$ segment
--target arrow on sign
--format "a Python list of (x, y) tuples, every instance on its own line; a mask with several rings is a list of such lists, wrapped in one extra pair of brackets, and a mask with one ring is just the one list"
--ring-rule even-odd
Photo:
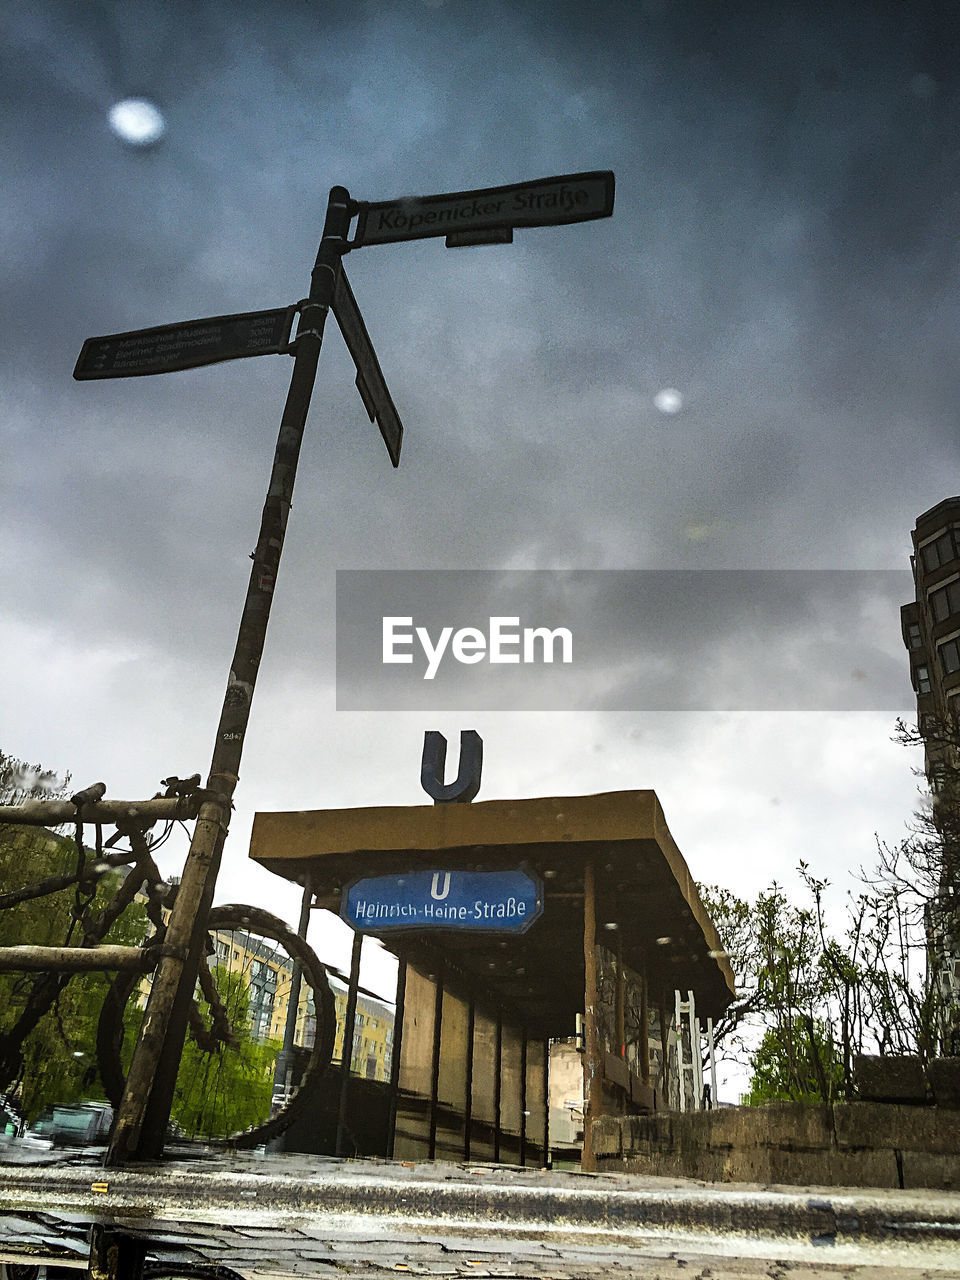
[(376, 420), (394, 467), (399, 465), (403, 429), (385, 381), (376, 355), (345, 272), (341, 265), (333, 298), (332, 309), (357, 369), (356, 385), (371, 422)]

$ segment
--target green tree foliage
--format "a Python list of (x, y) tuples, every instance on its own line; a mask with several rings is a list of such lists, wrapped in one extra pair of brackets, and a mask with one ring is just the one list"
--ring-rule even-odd
[[(222, 1138), (259, 1124), (269, 1116), (274, 1084), (274, 1067), (283, 1042), (255, 1039), (249, 1015), (249, 985), (243, 975), (215, 965), (211, 971), (218, 995), (226, 1012), (232, 1033), (231, 1042), (199, 1045), (192, 1028), (188, 1030), (176, 1082), (170, 1119), (182, 1134), (191, 1138)], [(123, 1065), (128, 1066), (142, 1017), (144, 1000), (141, 996), (140, 1009), (131, 1015), (129, 1006), (124, 1028)], [(197, 988), (196, 1003), (205, 1028), (211, 1025), (210, 1007)]]
[(71, 778), (69, 772), (62, 777), (38, 764), (31, 765), (0, 750), (0, 804), (17, 804), (29, 799), (41, 799), (50, 800), (59, 799), (66, 795)]
[[(217, 965), (212, 972), (219, 996), (228, 1011), (234, 1039), (232, 1044), (207, 1053), (188, 1035), (179, 1071), (171, 1118), (188, 1134), (221, 1136), (245, 1130), (269, 1116), (273, 1087), (274, 1067), (281, 1043), (273, 1041), (260, 1042), (253, 1037), (249, 1015), (249, 986), (243, 977)], [(200, 1000), (200, 1011), (205, 1023), (209, 1023), (209, 1005)]]
[(924, 747), (925, 769), (914, 772), (930, 782), (907, 839), (892, 846), (881, 844), (879, 877), (884, 884), (898, 888), (922, 904), (925, 931), (940, 998), (939, 1005), (932, 1010), (937, 1020), (932, 1035), (941, 1054), (960, 1055), (960, 996), (958, 990), (960, 947), (960, 719), (954, 714), (942, 717), (926, 714), (921, 727), (909, 727), (899, 719), (895, 740), (910, 748)]
[[(29, 1122), (48, 1106), (103, 1096), (96, 1073), (94, 1048), (97, 1020), (108, 980), (101, 974), (74, 975), (60, 987), (60, 976), (5, 973), (0, 974), (0, 1089), (13, 1093), (23, 1115)], [(95, 916), (120, 884), (123, 872), (113, 870), (97, 877), (92, 897), (71, 887), (0, 910), (0, 946), (78, 944), (82, 930), (74, 914), (83, 905)], [(4, 824), (0, 826), (0, 885), (5, 893), (75, 869), (79, 860), (75, 841), (39, 828)], [(145, 908), (134, 902), (105, 935), (108, 942), (131, 944), (141, 941), (148, 930)], [(20, 1046), (11, 1035), (42, 982), (59, 989), (50, 1010), (37, 1022)], [(88, 849), (85, 860), (94, 861)]]
[(756, 1026), (791, 1020), (791, 1012), (807, 1008), (821, 996), (816, 961), (818, 946), (815, 916), (811, 908), (793, 906), (780, 886), (775, 882), (750, 902), (719, 886), (699, 886), (700, 895), (715, 924), (737, 980), (737, 996), (714, 1027), (715, 1041), (737, 1060), (752, 1053), (756, 1040)]
[(960, 1053), (960, 1003), (951, 969), (960, 950), (960, 721), (927, 716), (922, 731), (898, 721), (895, 740), (911, 748), (922, 747), (933, 784), (906, 838), (892, 845), (878, 841), (873, 865), (859, 872), (857, 891), (848, 892), (832, 929), (828, 922), (827, 883), (802, 862), (798, 869), (805, 891), (803, 903), (792, 905), (776, 883), (748, 902), (715, 885), (700, 890), (728, 953), (739, 984), (737, 997), (716, 1029), (727, 1056), (752, 1064), (752, 1102), (774, 1097), (811, 1098), (849, 1095), (852, 1091), (852, 1064), (855, 1054), (914, 1054), (925, 1059), (942, 1052)]
[(831, 1102), (843, 1092), (843, 1063), (829, 1024), (802, 1015), (790, 1025), (768, 1027), (752, 1059), (753, 1072), (746, 1101), (749, 1106), (775, 1100), (789, 1100), (807, 1102)]
[(861, 891), (848, 893), (839, 915), (842, 928), (838, 935), (829, 929), (825, 902), (828, 882), (814, 876), (805, 862), (797, 868), (806, 893), (801, 904), (792, 903), (775, 882), (750, 902), (716, 886), (701, 887), (701, 896), (712, 915), (738, 981), (737, 997), (716, 1027), (717, 1040), (728, 1057), (749, 1063), (754, 1073), (750, 1101), (776, 1097), (826, 1100), (852, 1094), (852, 1062), (856, 1054), (901, 1053), (928, 1057), (934, 1053), (943, 1012), (940, 989), (928, 971), (923, 894), (905, 876), (890, 874), (899, 864), (892, 851), (881, 848), (877, 866), (869, 873), (860, 872)]
[[(0, 973), (0, 1091), (16, 1104), (28, 1123), (50, 1106), (103, 1097), (95, 1062), (96, 1028), (110, 977), (98, 973), (66, 975)], [(0, 896), (51, 878), (75, 873), (82, 863), (89, 875), (82, 884), (0, 908), (0, 946), (31, 944), (35, 946), (79, 945), (86, 924), (94, 922), (122, 882), (124, 871), (97, 864), (96, 854), (87, 849), (81, 858), (74, 838), (32, 826), (0, 824)], [(273, 1089), (273, 1071), (280, 1043), (256, 1041), (249, 1024), (249, 989), (243, 977), (218, 968), (214, 976), (234, 1030), (231, 1044), (203, 1050), (187, 1035), (171, 1117), (186, 1133), (217, 1136), (242, 1130), (268, 1117)], [(0, 803), (62, 798), (71, 780), (0, 753)], [(113, 923), (102, 941), (127, 945), (138, 944), (152, 931), (143, 902), (134, 900)], [(140, 1021), (133, 1000), (125, 1029), (125, 1055), (128, 1062)], [(40, 996), (50, 1007), (23, 1038), (18, 1033)], [(198, 993), (197, 1002), (207, 1022), (208, 1009)]]

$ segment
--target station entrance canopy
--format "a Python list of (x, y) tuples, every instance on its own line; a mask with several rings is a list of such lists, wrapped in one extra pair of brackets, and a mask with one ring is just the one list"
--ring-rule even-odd
[(507, 936), (474, 932), (369, 930), (393, 950), (400, 942), (406, 955), (429, 964), (441, 957), (472, 985), (516, 1013), (535, 1036), (572, 1036), (577, 1014), (584, 1010), (584, 870), (592, 863), (595, 878), (597, 943), (622, 948), (623, 961), (645, 976), (651, 995), (692, 990), (702, 1016), (717, 1018), (733, 997), (735, 978), (653, 790), (636, 790), (591, 795), (416, 806), (376, 807), (256, 814), (253, 827), (250, 857), (292, 882), (309, 883), (320, 904), (339, 911), (341, 894), (355, 879), (420, 870), (508, 871), (524, 864), (543, 879), (544, 899), (542, 916), (522, 934)]
[[(309, 890), (304, 899), (337, 912), (360, 934), (372, 934), (399, 957), (390, 1111), (381, 1146), (357, 1152), (417, 1159), (483, 1159), (540, 1165), (550, 1160), (554, 1145), (552, 1112), (562, 1119), (561, 1103), (551, 1108), (550, 1043), (574, 1038), (582, 1015), (583, 1092), (583, 1168), (592, 1167), (592, 1125), (603, 1113), (683, 1106), (683, 1088), (678, 1078), (675, 1003), (683, 990), (703, 1017), (717, 1018), (734, 996), (733, 973), (653, 791), (628, 791), (586, 796), (256, 814), (250, 855), (265, 867)], [(335, 1150), (348, 1126), (343, 1102)], [(341, 1058), (341, 1078), (348, 1081), (351, 1066)]]

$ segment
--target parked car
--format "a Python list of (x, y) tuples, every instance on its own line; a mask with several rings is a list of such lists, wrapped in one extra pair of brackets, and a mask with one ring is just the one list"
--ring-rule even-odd
[(4, 1095), (0, 1100), (0, 1133), (10, 1136), (18, 1134), (22, 1126), (19, 1111)]
[(51, 1141), (54, 1146), (80, 1146), (95, 1145), (106, 1142), (113, 1120), (113, 1110), (107, 1103), (84, 1103), (73, 1106), (56, 1106), (41, 1116), (33, 1127), (32, 1133)]

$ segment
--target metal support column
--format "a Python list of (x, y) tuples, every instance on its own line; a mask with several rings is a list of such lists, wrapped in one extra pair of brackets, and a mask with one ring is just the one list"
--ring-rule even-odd
[(401, 953), (399, 957), (395, 1005), (391, 1067), (391, 1091), (387, 1145), (387, 1154), (390, 1159), (394, 1156), (398, 1102), (400, 1094), (400, 1077), (407, 966), (406, 957)]
[(626, 1059), (626, 986), (624, 970), (622, 933), (618, 931), (616, 935), (616, 966), (615, 1011), (616, 1033), (617, 1038), (616, 1053), (621, 1059)]
[(464, 1145), (464, 1159), (469, 1161), (471, 1148), (472, 1130), (473, 1073), (475, 1028), (476, 1018), (475, 1001), (472, 994), (469, 999), (468, 1010), (468, 1037), (465, 1090)]
[[(285, 1022), (283, 1045), (275, 1066), (273, 1096), (271, 1110), (273, 1114), (282, 1107), (289, 1096), (293, 1082), (296, 1031), (302, 983), (302, 969), (295, 959), (292, 964), (291, 983)], [(310, 876), (306, 876), (297, 931), (300, 938), (306, 940), (313, 899)], [(279, 1134), (267, 1147), (272, 1152), (284, 1151), (285, 1134)]]
[(441, 968), (436, 978), (431, 1075), (431, 1089), (429, 1119), (428, 1159), (434, 1160), (436, 1155), (436, 1137), (439, 1101), (439, 1076), (441, 1049), (444, 985), (444, 975)]
[(702, 1109), (703, 1103), (703, 1080), (699, 1022), (695, 1014), (695, 1000), (693, 990), (687, 990), (687, 1004), (690, 1032), (692, 1083), (694, 1098), (694, 1110)]
[(496, 1024), (496, 1044), (495, 1055), (496, 1059), (494, 1097), (494, 1121), (493, 1160), (496, 1164), (500, 1159), (502, 1127), (501, 1123), (502, 1097), (502, 1060), (503, 1038), (502, 1011), (498, 1009)]
[(548, 1168), (552, 1167), (552, 1163), (550, 1143), (550, 1061), (551, 1043), (548, 1037), (543, 1042), (543, 1086), (544, 1108), (543, 1139), (543, 1165)]
[(335, 1142), (335, 1155), (342, 1155), (346, 1133), (353, 1051), (353, 1043), (363, 938), (361, 933), (355, 931), (351, 954), (351, 963), (342, 1041), (339, 1103)]
[(681, 999), (679, 990), (675, 990), (675, 1007), (674, 1026), (676, 1038), (677, 1062), (679, 1089), (679, 1111), (684, 1112), (686, 1108), (685, 1067), (683, 1057), (683, 1029), (681, 1007)]
[(602, 1099), (602, 1079), (598, 1048), (597, 1021), (596, 911), (595, 894), (595, 871), (593, 862), (589, 859), (584, 866), (584, 893), (583, 938), (585, 981), (584, 1004), (584, 1131), (581, 1167), (586, 1172), (595, 1172), (595, 1160), (593, 1150), (592, 1122), (600, 1115)]
[(661, 987), (658, 1003), (658, 1018), (660, 1031), (661, 1053), (661, 1060), (659, 1077), (661, 1093), (668, 1108), (672, 1105), (669, 1071), (669, 1028), (666, 1001), (666, 990)]
[(707, 1033), (709, 1060), (711, 1099), (711, 1108), (717, 1108), (717, 1086), (715, 1044), (712, 1018), (707, 1018)]
[(640, 1026), (639, 1031), (640, 1035), (639, 1052), (641, 1082), (648, 1087), (650, 1083), (649, 1009), (649, 993), (646, 956), (644, 956), (641, 974), (641, 983)]
[(521, 1079), (520, 1100), (520, 1125), (518, 1162), (522, 1168), (526, 1163), (527, 1127), (527, 1036), (526, 1027), (521, 1027), (521, 1052), (520, 1075)]

